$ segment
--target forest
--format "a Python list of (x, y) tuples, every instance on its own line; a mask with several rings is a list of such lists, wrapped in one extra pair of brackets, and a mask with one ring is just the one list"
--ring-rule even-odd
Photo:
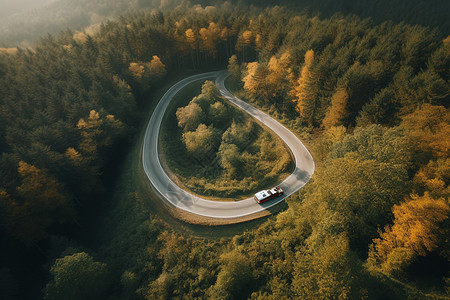
[[(0, 250), (0, 292), (5, 299), (336, 299), (446, 299), (450, 292), (449, 202), (450, 160), (449, 156), (450, 40), (445, 23), (442, 28), (359, 17), (354, 14), (337, 13), (323, 16), (282, 6), (259, 7), (226, 2), (212, 6), (184, 4), (169, 11), (146, 11), (127, 14), (85, 31), (63, 30), (60, 34), (43, 37), (31, 47), (0, 53)], [(293, 131), (309, 148), (316, 163), (316, 171), (310, 182), (296, 194), (287, 198), (285, 211), (263, 219), (237, 225), (210, 227), (189, 225), (175, 219), (158, 203), (159, 199), (142, 181), (138, 169), (140, 141), (145, 121), (165, 90), (185, 75), (226, 68), (230, 74), (227, 85), (235, 94), (268, 113)], [(412, 5), (409, 14), (411, 21), (417, 13)]]

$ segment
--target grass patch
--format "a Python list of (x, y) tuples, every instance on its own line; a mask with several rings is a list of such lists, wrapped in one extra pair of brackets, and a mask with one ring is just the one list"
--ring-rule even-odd
[[(176, 183), (193, 193), (211, 199), (242, 200), (262, 189), (272, 186), (286, 178), (294, 170), (294, 163), (289, 152), (280, 138), (272, 132), (262, 127), (247, 114), (220, 98), (212, 85), (203, 85), (203, 81), (198, 81), (187, 86), (174, 97), (165, 114), (161, 128), (160, 137), (161, 146), (165, 163)], [(181, 120), (182, 128), (178, 125)]]

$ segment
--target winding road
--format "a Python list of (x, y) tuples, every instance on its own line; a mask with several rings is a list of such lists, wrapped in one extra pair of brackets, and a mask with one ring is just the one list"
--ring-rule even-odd
[[(147, 177), (164, 199), (177, 208), (201, 216), (222, 219), (237, 218), (251, 215), (262, 211), (281, 202), (286, 197), (296, 192), (306, 184), (314, 172), (315, 167), (313, 158), (301, 141), (290, 131), (274, 119), (256, 108), (237, 98), (226, 89), (224, 82), (228, 75), (227, 71), (217, 71), (190, 76), (172, 86), (164, 95), (155, 109), (147, 126), (142, 147), (142, 160), (143, 168)], [(275, 198), (262, 204), (258, 204), (254, 199), (250, 198), (235, 202), (213, 201), (196, 196), (182, 189), (172, 181), (162, 167), (158, 153), (159, 133), (164, 114), (170, 102), (176, 93), (192, 82), (215, 78), (216, 85), (223, 97), (249, 114), (263, 124), (268, 127), (280, 137), (290, 149), (295, 159), (295, 170), (282, 183), (278, 184), (285, 192), (283, 196)], [(278, 183), (274, 182), (274, 186)]]

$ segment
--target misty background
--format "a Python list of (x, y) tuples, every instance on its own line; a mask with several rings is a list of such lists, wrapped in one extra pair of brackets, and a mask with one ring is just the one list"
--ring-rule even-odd
[(182, 0), (0, 0), (0, 47), (29, 47), (40, 37), (50, 34), (57, 34), (61, 31), (69, 28), (72, 30), (81, 30), (87, 26), (100, 23), (110, 18), (114, 18), (125, 13), (128, 13), (143, 9), (161, 9), (173, 7), (180, 4)]

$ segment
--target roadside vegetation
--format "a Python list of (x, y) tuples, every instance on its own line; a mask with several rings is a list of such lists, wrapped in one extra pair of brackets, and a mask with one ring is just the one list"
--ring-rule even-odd
[[(67, 32), (41, 39), (33, 48), (0, 53), (0, 239), (1, 247), (0, 291), (3, 298), (70, 298), (168, 299), (172, 298), (227, 299), (445, 299), (449, 293), (449, 161), (450, 39), (438, 29), (392, 22), (377, 24), (368, 19), (338, 14), (325, 19), (281, 7), (253, 8), (227, 4), (205, 7), (186, 5), (164, 13), (157, 11), (128, 15), (100, 26), (96, 32)], [(288, 209), (237, 233), (230, 229), (189, 226), (171, 218), (136, 170), (139, 160), (138, 128), (143, 127), (143, 112), (155, 105), (165, 80), (183, 72), (196, 72), (227, 67), (232, 75), (228, 82), (241, 96), (284, 122), (309, 146), (317, 166), (313, 179), (301, 190), (287, 199)], [(229, 129), (230, 142), (223, 153), (239, 159), (255, 156), (263, 148), (236, 153), (239, 126), (247, 124), (245, 119), (219, 125), (222, 114), (230, 109), (219, 99), (204, 103), (195, 92), (179, 111), (175, 126), (187, 155), (206, 153), (213, 144), (219, 151)], [(217, 160), (223, 174), (233, 174), (233, 160)], [(118, 176), (115, 171), (122, 161), (124, 170)], [(202, 143), (203, 137), (213, 143)]]
[(161, 130), (161, 134), (164, 156), (170, 169), (178, 178), (178, 182), (196, 194), (221, 198), (225, 197), (237, 200), (277, 182), (281, 182), (292, 170), (293, 162), (282, 141), (275, 135), (265, 130), (243, 112), (223, 100), (213, 82), (207, 81), (202, 85), (201, 93), (193, 98), (187, 105), (178, 107), (174, 106), (166, 114), (168, 115)]

